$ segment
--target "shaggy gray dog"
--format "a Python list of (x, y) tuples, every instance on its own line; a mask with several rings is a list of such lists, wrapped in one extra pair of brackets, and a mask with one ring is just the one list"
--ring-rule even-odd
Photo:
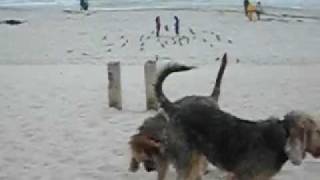
[[(191, 180), (200, 180), (202, 176), (206, 171), (207, 167), (207, 161), (203, 154), (194, 149), (184, 148), (189, 145), (179, 139), (185, 139), (183, 132), (172, 128), (170, 125), (170, 118), (166, 117), (166, 113), (162, 112), (158, 112), (155, 116), (147, 118), (139, 128), (139, 132), (131, 137), (131, 139), (129, 143), (131, 148), (132, 154), (129, 170), (134, 172), (138, 170), (140, 163), (143, 163), (146, 171), (158, 171), (158, 180), (164, 180), (170, 162), (176, 168), (178, 180), (186, 179)], [(208, 98), (217, 103), (220, 93), (221, 81), (227, 61), (226, 53), (223, 58), (212, 94)], [(184, 100), (179, 100), (174, 103), (177, 105), (183, 104)]]
[(167, 151), (174, 156), (179, 170), (184, 170), (194, 152), (205, 155), (209, 162), (215, 166), (229, 173), (231, 178), (235, 180), (268, 180), (277, 173), (288, 159), (294, 164), (300, 165), (307, 152), (316, 157), (320, 157), (320, 130), (319, 121), (305, 113), (294, 111), (285, 115), (283, 119), (271, 118), (264, 120), (254, 121), (242, 119), (220, 109), (215, 98), (211, 96), (188, 96), (183, 98), (176, 102), (171, 102), (164, 94), (162, 90), (162, 84), (166, 77), (173, 72), (185, 71), (194, 68), (178, 64), (172, 64), (164, 69), (159, 73), (155, 87), (157, 97), (161, 106), (164, 110), (169, 118), (166, 143)]

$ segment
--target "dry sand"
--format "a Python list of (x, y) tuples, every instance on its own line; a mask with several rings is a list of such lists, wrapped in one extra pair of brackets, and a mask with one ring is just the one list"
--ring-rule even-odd
[[(76, 13), (70, 14), (57, 9), (0, 9), (1, 20), (15, 18), (28, 20), (24, 24), (17, 26), (0, 25), (0, 179), (9, 180), (92, 180), (129, 180), (156, 179), (155, 174), (142, 172), (132, 173), (127, 172), (129, 156), (127, 141), (145, 117), (154, 113), (145, 111), (143, 76), (143, 63), (159, 54), (160, 60), (166, 59), (199, 65), (198, 70), (177, 74), (169, 78), (165, 86), (165, 91), (172, 100), (191, 94), (209, 94), (220, 62), (215, 59), (227, 50), (231, 56), (223, 84), (220, 104), (222, 108), (243, 118), (256, 119), (264, 119), (271, 115), (281, 116), (294, 108), (317, 114), (320, 113), (319, 49), (320, 37), (320, 22), (316, 19), (298, 18), (304, 22), (298, 22), (296, 18), (264, 17), (266, 21), (250, 23), (237, 12), (197, 11), (162, 11), (96, 12), (89, 15)], [(108, 107), (106, 62), (117, 60), (122, 62), (122, 80), (124, 108), (121, 112)], [(153, 23), (155, 15), (161, 15), (165, 24), (172, 24), (171, 16), (176, 14), (181, 18), (183, 34), (191, 38), (190, 44), (170, 44), (171, 34), (166, 33), (160, 42), (164, 44), (164, 48), (152, 37)], [(296, 167), (287, 163), (275, 180), (319, 180), (320, 161), (308, 157), (302, 166)], [(203, 179), (221, 179), (222, 173), (211, 167), (212, 171)], [(190, 26), (196, 33), (196, 39), (193, 39), (188, 29)], [(144, 43), (142, 52), (140, 38), (141, 34)], [(215, 33), (220, 35), (221, 41), (216, 40)], [(174, 179), (173, 169), (168, 179)], [(240, 63), (236, 63), (236, 59), (240, 59)]]

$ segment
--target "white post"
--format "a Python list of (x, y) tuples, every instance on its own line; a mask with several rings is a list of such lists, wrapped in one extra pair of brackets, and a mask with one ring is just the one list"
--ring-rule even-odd
[(109, 99), (109, 107), (113, 107), (118, 109), (119, 110), (123, 109), (122, 108), (122, 104), (121, 85), (121, 79), (120, 66), (120, 62), (111, 62), (109, 63), (108, 64), (108, 77), (109, 85), (108, 83)]
[(157, 110), (158, 108), (157, 97), (156, 99), (154, 87), (156, 79), (156, 61), (155, 61), (150, 60), (146, 62), (144, 66), (145, 79), (146, 97), (146, 104), (147, 110)]

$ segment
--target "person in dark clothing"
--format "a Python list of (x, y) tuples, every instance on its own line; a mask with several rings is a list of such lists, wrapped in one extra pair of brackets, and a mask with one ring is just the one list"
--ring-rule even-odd
[(88, 10), (88, 6), (89, 6), (88, 0), (80, 0), (80, 10), (86, 10), (84, 11)]
[(260, 17), (262, 13), (263, 15), (263, 10), (262, 5), (260, 1), (258, 1), (256, 5), (256, 11), (257, 19), (260, 20)]
[(248, 14), (248, 10), (247, 9), (250, 3), (249, 0), (244, 0), (244, 9), (246, 17)]
[(159, 37), (160, 35), (160, 31), (161, 27), (160, 18), (161, 17), (157, 16), (155, 22), (156, 20), (156, 36)]
[(176, 35), (178, 36), (180, 31), (180, 21), (178, 17), (176, 16), (174, 16), (175, 22), (174, 24), (175, 30)]

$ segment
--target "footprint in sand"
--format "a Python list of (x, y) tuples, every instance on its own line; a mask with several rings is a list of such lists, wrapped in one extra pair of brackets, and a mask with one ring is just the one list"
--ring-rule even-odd
[(168, 41), (164, 41), (164, 44), (168, 45)]
[(205, 44), (207, 41), (207, 39), (203, 38), (202, 40)]
[(228, 41), (229, 44), (232, 44), (233, 42), (230, 38)]
[(207, 30), (203, 30), (202, 33), (208, 33), (208, 31)]
[(112, 52), (112, 49), (110, 48), (106, 51), (108, 52)]
[(145, 35), (141, 35), (139, 38), (140, 43), (143, 39), (145, 37), (143, 36)]
[(216, 39), (219, 41), (221, 41), (221, 38), (219, 34), (216, 34)]
[(87, 32), (80, 32), (77, 34), (82, 35), (87, 35), (89, 33)]
[(103, 40), (107, 40), (107, 35), (104, 35), (102, 39)]
[(190, 38), (187, 36), (182, 36), (180, 39), (179, 37), (180, 41), (185, 40), (188, 45), (190, 42)]
[(195, 33), (193, 29), (191, 28), (189, 28), (189, 32), (193, 35), (195, 35)]
[(154, 29), (152, 32), (151, 30), (151, 34), (155, 34), (155, 33)]
[(193, 36), (192, 39), (195, 40), (196, 40), (196, 36)]
[(120, 39), (124, 39), (124, 37), (126, 36), (122, 35), (121, 34)]
[(116, 150), (114, 153), (114, 155), (122, 157), (120, 156), (124, 156), (124, 153), (119, 151), (120, 150)]
[(165, 48), (165, 46), (162, 42), (161, 44), (161, 47), (164, 48)]
[(148, 41), (151, 37), (152, 36), (147, 36), (146, 38)]
[(123, 43), (121, 46), (121, 48), (125, 47), (127, 44), (128, 43)]
[(277, 21), (279, 22), (288, 23), (291, 21), (284, 19), (278, 19)]
[(109, 43), (104, 46), (106, 46), (111, 47), (109, 46), (114, 46), (114, 43)]
[(213, 48), (214, 47), (213, 44), (210, 44), (210, 47)]
[(145, 43), (143, 41), (140, 45), (140, 51), (143, 51), (144, 49), (144, 47)]
[(73, 50), (67, 50), (68, 55), (69, 54), (75, 51)]
[(213, 31), (209, 34), (214, 35), (215, 33)]
[(108, 172), (110, 168), (110, 166), (106, 165), (101, 165), (103, 166), (99, 166), (97, 169), (102, 172)]

